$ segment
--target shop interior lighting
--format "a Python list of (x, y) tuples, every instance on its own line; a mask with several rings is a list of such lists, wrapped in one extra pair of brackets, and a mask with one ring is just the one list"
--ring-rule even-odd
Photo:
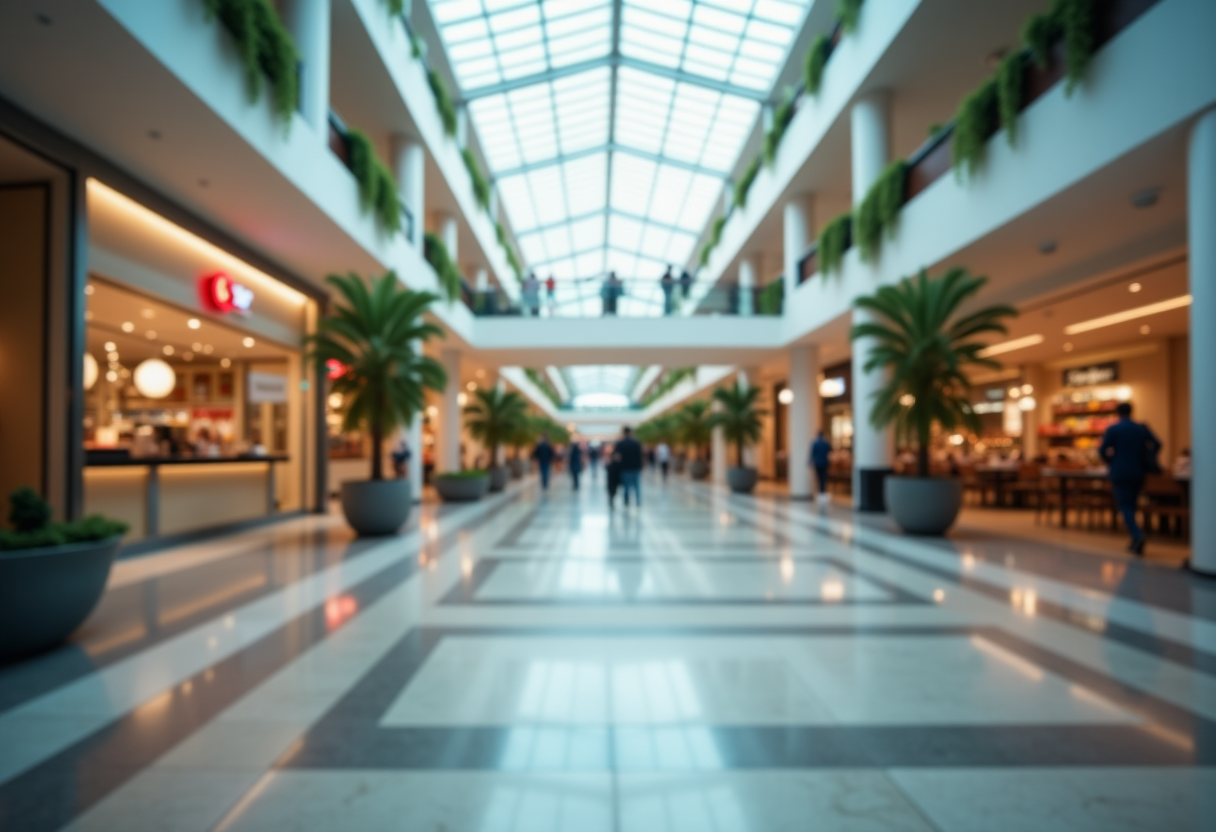
[(85, 389), (87, 390), (92, 388), (96, 382), (99, 374), (99, 369), (98, 362), (91, 354), (86, 352), (83, 357), (83, 380)]
[(794, 399), (794, 395), (792, 390), (787, 388), (780, 391), (778, 395), (778, 401), (784, 405), (788, 405), (792, 403)]
[(149, 330), (145, 333), (147, 340), (155, 340), (157, 337), (157, 332), (154, 330)]
[(221, 368), (229, 368), (231, 365), (231, 360), (228, 358), (223, 358), (220, 362)]
[(201, 322), (196, 318), (190, 318), (187, 322), (187, 326), (191, 329), (198, 330), (201, 326)]
[(159, 359), (148, 359), (137, 366), (134, 373), (134, 383), (140, 394), (150, 399), (160, 399), (169, 395), (173, 390), (176, 384), (176, 374), (168, 364)]
[(834, 398), (843, 395), (845, 391), (845, 380), (839, 376), (835, 378), (826, 378), (820, 383), (819, 390), (821, 396), (827, 398)]
[(1144, 317), (1189, 306), (1193, 300), (1190, 294), (1143, 306), (1117, 313), (1092, 319), (1065, 327), (1063, 332), (1067, 335), (1073, 335), (1111, 326)]
[(1134, 282), (1129, 285), (1129, 292), (1133, 293), (1137, 293), (1141, 291), (1142, 286), (1139, 282)]
[(85, 287), (84, 292), (87, 296), (91, 296), (94, 292), (96, 288), (90, 284)]
[(114, 352), (117, 348), (115, 342), (111, 341), (107, 341), (104, 345), (104, 349), (108, 352)]
[(1045, 341), (1045, 337), (1041, 333), (1007, 341), (992, 345), (978, 352), (979, 357), (988, 357), (1038, 345)]
[(242, 341), (243, 346), (247, 348), (252, 348), (256, 342), (254, 338), (249, 336), (245, 336)]
[(134, 322), (122, 322), (121, 327), (122, 331), (126, 333), (130, 333), (134, 331), (135, 327)]
[(163, 352), (166, 356), (170, 356), (174, 354), (174, 346), (166, 344), (163, 348)]
[(1018, 407), (1021, 411), (1026, 412), (1034, 410), (1037, 404), (1033, 396), (1028, 395), (1021, 398), (1018, 403)]

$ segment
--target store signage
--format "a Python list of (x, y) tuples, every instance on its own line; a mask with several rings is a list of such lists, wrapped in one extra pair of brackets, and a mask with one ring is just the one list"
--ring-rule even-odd
[(247, 379), (247, 400), (253, 404), (277, 404), (286, 403), (288, 399), (288, 380), (286, 376), (272, 373), (250, 372)]
[(1067, 369), (1063, 370), (1063, 385), (1067, 387), (1083, 387), (1104, 384), (1117, 381), (1119, 377), (1119, 367), (1118, 362), (1105, 362), (1088, 366)]
[(216, 311), (225, 313), (229, 312), (248, 313), (254, 300), (254, 292), (243, 285), (237, 283), (229, 276), (222, 272), (202, 278), (202, 292), (205, 303)]
[(332, 380), (337, 380), (346, 374), (347, 370), (346, 366), (336, 359), (328, 359), (325, 363), (327, 377)]

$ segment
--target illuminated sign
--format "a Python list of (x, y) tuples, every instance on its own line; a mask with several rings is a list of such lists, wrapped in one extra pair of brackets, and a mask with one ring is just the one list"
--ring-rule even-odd
[(236, 283), (229, 275), (219, 273), (203, 278), (202, 291), (204, 302), (217, 312), (229, 312), (248, 313), (254, 300), (254, 292), (243, 285)]
[(326, 372), (329, 379), (336, 380), (342, 377), (347, 371), (347, 367), (336, 359), (329, 359), (325, 362)]
[(1119, 363), (1112, 361), (1081, 367), (1067, 369), (1063, 370), (1063, 384), (1067, 387), (1082, 387), (1110, 383), (1119, 379)]

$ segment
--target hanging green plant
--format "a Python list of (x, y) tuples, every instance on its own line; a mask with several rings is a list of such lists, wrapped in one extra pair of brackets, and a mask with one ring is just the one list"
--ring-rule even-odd
[(765, 136), (763, 155), (765, 165), (770, 167), (774, 164), (777, 151), (784, 137), (786, 131), (795, 113), (795, 106), (796, 98), (792, 91), (787, 90), (781, 102), (774, 108), (771, 128)]
[(839, 271), (843, 263), (843, 259), (851, 241), (852, 215), (847, 212), (836, 217), (822, 229), (818, 238), (817, 252), (819, 271), (824, 275)]
[(424, 254), (425, 258), (435, 271), (445, 298), (450, 303), (460, 298), (461, 291), (462, 277), (442, 239), (432, 232), (426, 232), (424, 236)]
[(701, 249), (699, 262), (701, 267), (707, 267), (714, 247), (708, 243), (703, 245)]
[(826, 64), (832, 50), (830, 38), (825, 34), (820, 34), (814, 40), (805, 57), (804, 72), (804, 82), (807, 95), (815, 96), (819, 93)]
[(762, 315), (781, 315), (783, 306), (785, 285), (783, 279), (777, 279), (766, 285), (758, 295), (758, 312)]
[(504, 251), (508, 265), (512, 270), (517, 280), (522, 282), (523, 277), (522, 273), (522, 269), (515, 252), (508, 238), (505, 228), (501, 222), (495, 222), (495, 230), (497, 241)]
[(873, 184), (858, 207), (853, 228), (853, 237), (858, 247), (861, 259), (866, 262), (874, 260), (879, 252), (884, 234), (889, 237), (894, 233), (900, 212), (905, 200), (905, 187), (907, 175), (907, 162), (901, 159), (890, 164)]
[(736, 183), (734, 189), (734, 200), (735, 204), (742, 208), (746, 207), (746, 202), (749, 191), (759, 171), (761, 162), (761, 158), (757, 155), (745, 169)]
[(232, 36), (242, 57), (250, 102), (260, 98), (263, 72), (270, 80), (272, 89), (272, 103), (275, 114), (288, 127), (299, 104), (297, 68), (298, 55), (294, 41), (267, 0), (204, 0), (208, 20), (217, 17)]
[(998, 68), (996, 78), (998, 105), (1000, 123), (1005, 132), (1010, 147), (1015, 147), (1017, 142), (1018, 118), (1022, 104), (1025, 69), (1025, 53), (1018, 51), (1005, 56)]
[(707, 266), (712, 253), (719, 243), (728, 217), (724, 215), (715, 219), (711, 225), (709, 237), (707, 241), (703, 246), (701, 250), (700, 263), (702, 267)]
[(442, 79), (434, 69), (429, 69), (427, 73), (428, 84), (435, 99), (436, 107), (440, 116), (444, 131), (450, 138), (455, 138), (457, 133), (457, 119), (456, 108)]
[(395, 179), (384, 163), (380, 161), (369, 138), (358, 130), (348, 129), (346, 135), (350, 158), (350, 166), (359, 187), (361, 207), (365, 212), (372, 211), (383, 231), (395, 233), (401, 229), (401, 208)]
[(982, 165), (985, 157), (987, 139), (992, 133), (998, 121), (998, 93), (995, 77), (984, 80), (981, 86), (962, 101), (956, 114), (952, 138), (952, 161), (956, 174), (961, 178), (974, 175)]
[(1044, 68), (1049, 61), (1051, 49), (1055, 42), (1062, 38), (1064, 42), (1066, 73), (1066, 94), (1070, 94), (1084, 77), (1095, 50), (1096, 40), (1096, 23), (1095, 0), (1055, 0), (1051, 8), (1045, 13), (1031, 17), (1024, 26), (1022, 34), (1023, 40), (1030, 49), (1037, 64)]
[(404, 13), (405, 7), (405, 0), (380, 0), (386, 7), (389, 13), (393, 15), (400, 15)]
[(411, 56), (416, 59), (422, 58), (425, 50), (425, 45), (423, 39), (415, 32), (411, 30), (409, 34), (411, 49)]
[(491, 192), (489, 183), (481, 169), (471, 149), (467, 147), (462, 150), (462, 157), (471, 178), (475, 198), (479, 206), (488, 211), (490, 207)]
[(860, 13), (864, 0), (837, 0), (836, 11), (836, 16), (840, 23), (844, 32), (849, 33), (854, 32), (859, 22)]

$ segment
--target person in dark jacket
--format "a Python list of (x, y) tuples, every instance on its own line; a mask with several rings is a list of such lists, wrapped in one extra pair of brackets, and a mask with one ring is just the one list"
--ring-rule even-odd
[(631, 490), (634, 495), (636, 505), (640, 506), (640, 479), (644, 463), (644, 456), (641, 444), (633, 438), (631, 428), (625, 426), (622, 439), (615, 444), (614, 451), (614, 460), (620, 464), (620, 481), (623, 492), (623, 498), (625, 506), (629, 506), (629, 497)]
[(568, 449), (566, 462), (568, 471), (571, 477), (574, 491), (579, 491), (579, 477), (582, 470), (582, 462), (583, 452), (580, 444), (576, 442), (572, 442)]
[(1148, 427), (1131, 419), (1132, 407), (1129, 402), (1120, 402), (1115, 409), (1119, 420), (1105, 430), (1099, 450), (1100, 457), (1107, 463), (1114, 498), (1131, 536), (1129, 551), (1136, 555), (1142, 555), (1145, 543), (1144, 534), (1136, 519), (1138, 500), (1146, 475), (1160, 472), (1157, 456), (1162, 444)]
[(815, 472), (818, 488), (818, 494), (822, 497), (827, 494), (827, 481), (832, 447), (825, 437), (823, 431), (819, 431), (810, 448), (809, 461)]
[(547, 435), (542, 435), (533, 450), (532, 458), (537, 462), (541, 478), (542, 490), (547, 491), (549, 483), (550, 470), (555, 454), (554, 450), (548, 439)]

